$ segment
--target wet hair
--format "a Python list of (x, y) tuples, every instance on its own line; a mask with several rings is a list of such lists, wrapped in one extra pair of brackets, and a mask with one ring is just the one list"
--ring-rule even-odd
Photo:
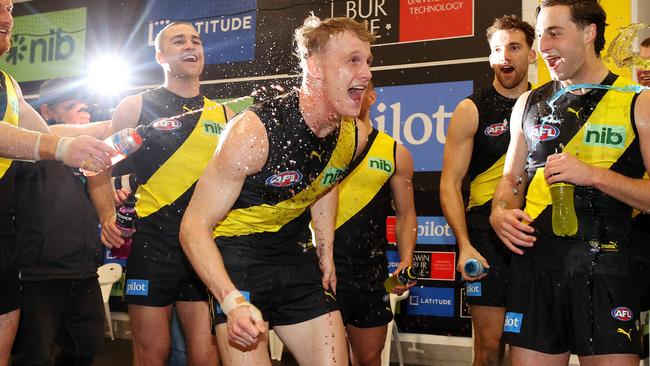
[(645, 39), (641, 42), (640, 47), (650, 47), (650, 37), (649, 37)]
[(346, 17), (341, 17), (327, 18), (323, 20), (313, 15), (305, 19), (302, 26), (298, 27), (294, 32), (294, 36), (296, 48), (295, 51), (302, 64), (306, 59), (315, 54), (323, 52), (328, 42), (333, 35), (346, 31), (350, 31), (362, 41), (372, 44), (377, 37), (368, 30), (365, 24)]
[(608, 24), (606, 22), (606, 14), (604, 10), (600, 5), (598, 0), (542, 0), (540, 5), (536, 8), (536, 17), (542, 8), (556, 6), (560, 5), (569, 7), (571, 14), (571, 20), (577, 25), (580, 30), (592, 24), (596, 24), (596, 37), (594, 43), (594, 48), (597, 56), (599, 56), (605, 45), (605, 28)]
[(519, 30), (524, 34), (527, 45), (531, 48), (533, 44), (535, 36), (535, 31), (533, 27), (527, 22), (522, 20), (515, 15), (505, 15), (495, 19), (493, 23), (486, 31), (486, 36), (489, 43), (494, 33), (500, 30), (504, 30), (508, 31), (513, 30)]
[(154, 43), (156, 52), (160, 52), (162, 48), (162, 36), (166, 31), (172, 27), (179, 25), (188, 25), (194, 28), (194, 26), (192, 23), (184, 21), (173, 21), (165, 26), (164, 28), (157, 33)]

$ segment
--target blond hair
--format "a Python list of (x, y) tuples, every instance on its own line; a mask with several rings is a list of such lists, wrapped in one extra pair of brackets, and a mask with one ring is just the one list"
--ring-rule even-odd
[(365, 24), (346, 17), (341, 17), (327, 18), (323, 20), (313, 15), (306, 18), (302, 26), (295, 30), (294, 36), (296, 47), (295, 51), (302, 64), (309, 57), (317, 53), (323, 52), (328, 42), (333, 35), (347, 31), (351, 32), (363, 42), (374, 43), (376, 36), (368, 30)]

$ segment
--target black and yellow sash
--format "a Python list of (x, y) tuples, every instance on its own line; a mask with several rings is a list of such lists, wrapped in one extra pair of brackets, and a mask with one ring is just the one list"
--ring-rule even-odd
[[(5, 88), (5, 108), (2, 120), (5, 122), (18, 127), (19, 119), (19, 108), (18, 97), (11, 78), (8, 74), (1, 70), (0, 71), (1, 75), (3, 79), (2, 83)], [(5, 175), (12, 163), (13, 159), (0, 158), (0, 179)]]
[(395, 146), (395, 140), (383, 132), (378, 132), (371, 147), (363, 159), (351, 173), (343, 180), (339, 186), (339, 195), (338, 208), (335, 227), (337, 229), (369, 204), (381, 189), (387, 181), (391, 178), (395, 171), (395, 160), (394, 156)]
[(218, 104), (204, 97), (204, 109), (193, 131), (170, 158), (143, 184), (139, 186), (135, 193), (138, 198), (136, 206), (137, 215), (141, 218), (146, 217), (156, 212), (162, 208), (173, 203), (199, 179), (213, 155), (219, 142), (219, 134), (215, 133), (214, 123), (222, 127), (216, 130), (221, 131), (225, 128), (226, 120), (224, 109), (219, 107)]
[(474, 207), (481, 206), (491, 200), (494, 194), (496, 187), (502, 176), (505, 162), (505, 153), (487, 170), (475, 177), (470, 184), (470, 195), (467, 208), (468, 210)]
[(356, 147), (356, 127), (354, 119), (347, 118), (342, 120), (335, 150), (327, 164), (315, 180), (304, 189), (290, 198), (273, 205), (265, 204), (244, 208), (232, 209), (215, 227), (213, 231), (213, 237), (226, 236), (236, 236), (267, 232), (277, 232), (285, 225), (299, 216), (315, 201), (331, 187), (336, 182), (327, 176), (328, 172), (345, 170), (353, 158)]

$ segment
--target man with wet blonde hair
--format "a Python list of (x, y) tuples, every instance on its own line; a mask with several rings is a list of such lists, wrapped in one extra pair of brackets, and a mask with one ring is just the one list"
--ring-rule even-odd
[[(240, 114), (228, 124), (214, 158), (199, 181), (182, 223), (180, 237), (186, 255), (220, 307), (216, 307), (214, 317), (220, 353), (225, 365), (270, 365), (266, 332), (271, 326), (301, 365), (348, 365), (345, 332), (335, 299), (336, 279), (333, 256), (334, 225), (338, 191), (336, 185), (351, 162), (365, 148), (365, 140), (357, 137), (368, 135), (363, 125), (356, 126), (354, 117), (359, 114), (364, 93), (370, 81), (370, 42), (373, 38), (361, 24), (347, 18), (319, 19), (311, 15), (295, 33), (303, 72), (302, 84), (299, 90), (259, 103)], [(313, 225), (313, 236), (309, 229), (310, 220)]]

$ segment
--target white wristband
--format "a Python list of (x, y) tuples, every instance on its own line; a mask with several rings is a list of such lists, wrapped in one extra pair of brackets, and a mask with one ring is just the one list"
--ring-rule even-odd
[(39, 161), (40, 159), (40, 154), (39, 149), (40, 151), (40, 145), (42, 134), (40, 133), (38, 133), (34, 147), (34, 161)]
[(69, 146), (73, 139), (71, 138), (65, 137), (61, 137), (57, 143), (56, 149), (55, 152), (55, 160), (62, 161)]
[(224, 298), (220, 305), (222, 310), (225, 315), (227, 315), (235, 308), (239, 306), (246, 305), (250, 304), (241, 293), (237, 290), (233, 290)]

